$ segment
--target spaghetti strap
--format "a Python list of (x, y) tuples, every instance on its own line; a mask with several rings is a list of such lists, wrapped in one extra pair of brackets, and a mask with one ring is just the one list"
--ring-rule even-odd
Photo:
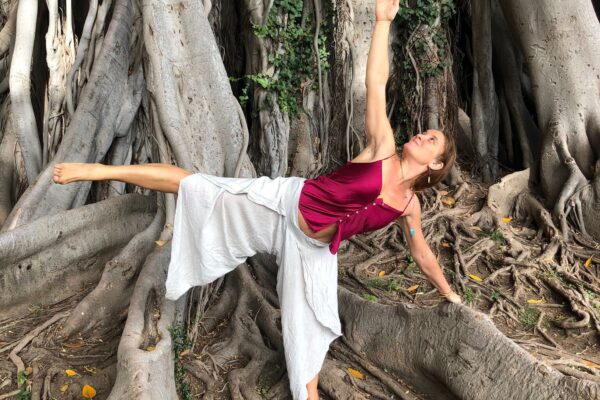
[(404, 213), (411, 201), (414, 195), (414, 191), (411, 195), (411, 196), (409, 200), (406, 205), (402, 211), (402, 214), (404, 214)]
[(395, 153), (391, 154), (391, 155), (380, 160), (381, 161), (385, 160), (397, 154)]

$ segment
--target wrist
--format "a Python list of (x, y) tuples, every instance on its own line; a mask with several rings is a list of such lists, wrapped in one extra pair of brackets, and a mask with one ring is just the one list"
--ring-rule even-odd
[(385, 23), (389, 24), (393, 21), (392, 20), (380, 18), (376, 18), (375, 22), (378, 23)]

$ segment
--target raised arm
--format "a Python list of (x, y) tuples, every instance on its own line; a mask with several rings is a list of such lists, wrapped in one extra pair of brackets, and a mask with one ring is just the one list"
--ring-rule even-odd
[(377, 155), (383, 156), (395, 149), (393, 132), (386, 113), (386, 98), (385, 93), (389, 72), (388, 46), (390, 26), (399, 9), (399, 0), (376, 0), (375, 13), (375, 23), (368, 56), (365, 84), (367, 94), (366, 98), (365, 129), (368, 141), (367, 146), (371, 148), (375, 159), (376, 153), (386, 153)]
[[(415, 199), (406, 211), (405, 216), (401, 218), (400, 224), (408, 245), (412, 257), (422, 271), (428, 279), (447, 300), (453, 303), (462, 303), (461, 298), (451, 289), (435, 256), (426, 242), (421, 227), (421, 210), (419, 200)], [(414, 233), (411, 236), (411, 227)]]

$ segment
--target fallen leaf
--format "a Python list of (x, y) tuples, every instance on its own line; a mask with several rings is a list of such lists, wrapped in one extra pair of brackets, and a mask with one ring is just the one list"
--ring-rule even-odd
[(93, 367), (84, 366), (85, 371), (90, 373), (92, 374), (96, 374), (98, 372), (97, 368)]
[(29, 367), (25, 368), (25, 371), (27, 375), (31, 374), (33, 371), (32, 367), (31, 366), (27, 366)]
[(180, 353), (180, 357), (182, 357), (186, 355), (191, 353), (191, 349), (187, 349), (185, 350)]
[(597, 364), (593, 362), (588, 360), (582, 359), (582, 362), (586, 365), (590, 367), (597, 368), (595, 369), (600, 369), (600, 365)]
[(481, 233), (482, 229), (478, 226), (473, 225), (475, 226), (470, 226), (469, 229), (477, 231), (480, 231)]
[(448, 194), (448, 191), (444, 190), (442, 190), (438, 192), (439, 194), (444, 196)]
[(153, 346), (148, 346), (146, 349), (146, 351), (150, 352), (154, 350), (156, 348)]
[(504, 217), (502, 218), (503, 222), (508, 223), (510, 223), (512, 219), (512, 217), (508, 216), (509, 217)]
[(86, 384), (86, 385), (83, 386), (82, 391), (82, 397), (90, 399), (96, 396), (96, 390), (91, 386)]
[(442, 203), (450, 207), (455, 206), (453, 205), (457, 202), (456, 201), (452, 196), (445, 196), (447, 197), (443, 197), (441, 200)]
[(469, 277), (474, 280), (480, 282), (482, 282), (482, 278), (477, 275), (473, 274), (468, 274)]
[(592, 258), (594, 257), (590, 256), (585, 262), (584, 265), (585, 267), (589, 267), (590, 266), (592, 262)]
[(156, 240), (155, 243), (156, 243), (158, 247), (162, 247), (165, 243), (165, 241), (163, 240)]
[(356, 378), (360, 379), (364, 379), (364, 373), (363, 375), (360, 371), (350, 368), (347, 369), (350, 374), (351, 375)]
[(441, 242), (442, 247), (447, 248), (451, 247), (450, 246), (450, 244), (448, 242), (444, 241)]
[(409, 291), (407, 292), (411, 292), (415, 290), (419, 287), (419, 284), (417, 284), (412, 286), (411, 286), (405, 290)]
[(378, 275), (379, 277), (383, 277), (385, 275), (385, 271), (381, 270), (383, 271), (380, 271)]
[(65, 370), (65, 373), (69, 376), (73, 376), (80, 375), (75, 371), (70, 369), (66, 369), (68, 370)]
[(527, 302), (531, 304), (537, 304), (544, 303), (544, 299), (543, 298), (541, 299), (528, 299)]
[(66, 389), (67, 391), (69, 385), (68, 384), (65, 384), (61, 385), (60, 389), (59, 389), (62, 393), (66, 392)]

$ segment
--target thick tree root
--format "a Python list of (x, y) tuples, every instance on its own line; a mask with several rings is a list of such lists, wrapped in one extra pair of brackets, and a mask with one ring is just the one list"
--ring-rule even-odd
[[(47, 303), (61, 300), (77, 292), (82, 284), (97, 281), (100, 276), (100, 266), (106, 262), (135, 235), (148, 226), (156, 209), (156, 198), (131, 194), (42, 218), (4, 233), (0, 235), (0, 312), (4, 316), (19, 314), (30, 303)], [(94, 231), (89, 232), (90, 226), (94, 227)]]
[[(488, 316), (459, 305), (442, 304), (433, 310), (421, 310), (408, 305), (386, 306), (365, 301), (344, 289), (340, 289), (340, 310), (347, 339), (379, 365), (400, 376), (429, 397), (439, 399), (462, 398), (478, 399), (497, 398), (528, 399), (600, 398), (600, 385), (587, 381), (566, 377), (535, 359), (498, 331)], [(515, 392), (513, 380), (515, 373), (526, 379), (528, 385)], [(389, 339), (404, 345), (400, 346), (389, 346)]]
[(131, 298), (128, 317), (119, 346), (116, 380), (108, 399), (134, 399), (141, 398), (161, 400), (178, 400), (175, 386), (174, 363), (172, 352), (173, 343), (168, 328), (173, 324), (175, 312), (174, 303), (164, 299), (164, 286), (171, 249), (170, 242), (162, 246), (157, 246), (144, 263)]

